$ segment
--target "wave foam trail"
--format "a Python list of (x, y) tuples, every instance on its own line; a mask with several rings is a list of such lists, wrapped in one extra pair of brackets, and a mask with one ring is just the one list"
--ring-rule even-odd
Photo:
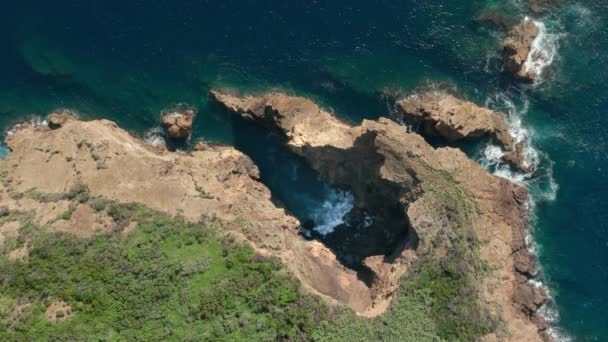
[[(523, 165), (533, 170), (540, 164), (540, 157), (539, 152), (530, 144), (532, 132), (524, 127), (522, 117), (527, 114), (529, 107), (529, 101), (525, 98), (519, 108), (507, 94), (501, 93), (487, 99), (485, 105), (507, 114), (507, 123), (509, 127), (509, 132), (512, 137), (515, 144), (525, 142), (523, 156), (524, 156)], [(515, 183), (522, 184), (533, 175), (514, 171), (501, 160), (505, 152), (499, 147), (494, 145), (488, 145), (482, 152), (482, 156), (480, 162), (484, 168), (491, 170), (497, 176), (508, 179)]]
[(554, 164), (547, 155), (538, 151), (532, 144), (533, 132), (525, 127), (522, 119), (528, 113), (529, 107), (529, 101), (524, 96), (518, 105), (507, 93), (500, 93), (486, 99), (486, 106), (490, 107), (507, 114), (507, 122), (509, 126), (509, 131), (515, 143), (524, 142), (524, 166), (529, 167), (536, 171), (529, 173), (525, 173), (514, 171), (505, 163), (501, 159), (504, 153), (502, 149), (493, 145), (488, 145), (481, 153), (480, 163), (485, 168), (491, 171), (494, 175), (508, 179), (513, 182), (527, 187), (535, 200), (546, 201), (551, 201), (555, 200), (559, 188), (553, 176), (553, 170)]
[[(509, 131), (515, 143), (524, 142), (524, 163), (528, 166), (532, 166), (535, 171), (527, 174), (514, 171), (502, 161), (504, 152), (499, 146), (489, 145), (481, 152), (481, 165), (497, 176), (508, 179), (527, 188), (530, 195), (525, 204), (526, 210), (529, 215), (529, 227), (526, 231), (525, 240), (526, 247), (530, 253), (538, 255), (540, 246), (534, 241), (533, 233), (538, 225), (538, 219), (536, 215), (536, 205), (540, 202), (556, 200), (559, 187), (553, 176), (554, 163), (546, 154), (535, 149), (532, 143), (533, 132), (524, 126), (523, 119), (529, 110), (529, 100), (522, 94), (499, 93), (486, 99), (486, 106), (507, 113), (508, 119)], [(547, 331), (552, 340), (568, 342), (572, 340), (556, 325), (560, 317), (555, 302), (551, 300), (539, 309), (540, 316), (553, 324)], [(542, 278), (529, 280), (534, 286), (544, 288), (551, 298), (551, 290), (542, 282)]]
[(318, 208), (313, 213), (313, 218), (316, 225), (314, 230), (322, 235), (326, 235), (334, 231), (335, 227), (345, 223), (345, 217), (354, 207), (354, 197), (351, 192), (338, 190), (332, 190), (329, 195), (328, 199)]
[[(524, 64), (524, 71), (533, 76), (537, 83), (541, 82), (544, 69), (552, 64), (557, 54), (559, 35), (550, 33), (548, 32), (545, 24), (541, 21), (533, 20), (534, 25), (536, 26), (539, 32), (535, 39), (533, 40), (530, 51)], [(526, 18), (527, 21), (532, 19)]]
[(559, 319), (559, 313), (553, 302), (548, 302), (548, 303), (539, 308), (538, 312), (540, 316), (549, 322), (553, 323), (553, 326), (549, 327), (546, 332), (549, 336), (551, 341), (562, 342), (571, 342), (573, 339), (568, 336), (559, 328), (554, 325), (560, 320)]

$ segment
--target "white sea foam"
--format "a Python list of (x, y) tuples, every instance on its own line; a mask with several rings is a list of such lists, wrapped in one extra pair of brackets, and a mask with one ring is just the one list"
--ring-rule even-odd
[(43, 117), (38, 115), (32, 115), (30, 119), (30, 124), (35, 127), (47, 127), (48, 125), (47, 119)]
[(327, 199), (322, 205), (313, 212), (313, 219), (316, 225), (314, 230), (323, 235), (326, 235), (332, 232), (338, 226), (345, 223), (345, 217), (354, 207), (354, 197), (351, 192), (338, 190), (332, 190)]
[[(533, 76), (536, 84), (542, 82), (542, 74), (545, 69), (552, 64), (557, 54), (559, 35), (548, 32), (544, 22), (536, 20), (532, 21), (537, 28), (539, 32), (535, 39), (533, 40), (530, 51), (524, 64), (524, 71)], [(533, 20), (526, 17), (525, 20)]]
[[(526, 229), (525, 238), (526, 249), (532, 254), (537, 255), (540, 248), (533, 239), (533, 230), (537, 228), (536, 205), (538, 201), (551, 201), (555, 200), (559, 188), (553, 176), (554, 162), (550, 160), (546, 154), (536, 150), (532, 144), (533, 131), (524, 127), (522, 118), (528, 113), (529, 102), (524, 96), (518, 106), (507, 93), (501, 93), (489, 98), (486, 102), (486, 106), (505, 112), (508, 116), (509, 131), (513, 138), (515, 143), (525, 142), (524, 158), (526, 166), (530, 166), (537, 171), (530, 174), (514, 171), (502, 162), (503, 150), (495, 145), (488, 145), (482, 152), (481, 164), (496, 175), (510, 180), (527, 188), (531, 194), (525, 203), (525, 207), (530, 219), (529, 224), (530, 229)], [(569, 337), (556, 326), (559, 319), (559, 314), (553, 301), (549, 301), (539, 309), (539, 315), (554, 325), (547, 332), (553, 341), (572, 341)], [(535, 287), (542, 288), (551, 296), (549, 288), (538, 279), (532, 279), (528, 281)]]
[(538, 309), (538, 315), (553, 325), (547, 329), (546, 332), (549, 336), (551, 341), (558, 342), (571, 342), (572, 338), (570, 337), (556, 325), (559, 321), (559, 313), (555, 306), (554, 302), (548, 302)]
[(552, 326), (553, 327), (549, 327), (546, 331), (547, 335), (549, 336), (551, 341), (558, 342), (570, 342), (574, 340), (571, 337), (567, 336), (565, 332), (564, 332), (560, 329), (558, 327)]
[(166, 144), (165, 138), (165, 134), (162, 128), (160, 127), (155, 127), (149, 130), (148, 130), (144, 136), (144, 141), (149, 144), (155, 146), (165, 146)]
[[(522, 121), (522, 117), (528, 112), (529, 102), (525, 99), (519, 109), (505, 93), (500, 93), (492, 97), (489, 97), (486, 101), (486, 106), (494, 108), (507, 114), (507, 123), (509, 127), (509, 132), (512, 137), (515, 144), (524, 142), (523, 161), (523, 166), (534, 170), (539, 164), (540, 160), (539, 153), (531, 144), (532, 132), (524, 127)], [(511, 180), (512, 182), (523, 185), (533, 174), (528, 173), (524, 173), (512, 170), (502, 159), (504, 152), (500, 147), (490, 144), (482, 151), (482, 156), (480, 163), (486, 168), (492, 171), (494, 175)]]
[(529, 107), (529, 101), (524, 97), (518, 106), (507, 93), (500, 93), (487, 99), (486, 106), (506, 113), (510, 133), (515, 143), (525, 142), (523, 154), (524, 166), (536, 171), (525, 173), (514, 170), (501, 160), (505, 152), (499, 147), (489, 144), (481, 153), (480, 164), (497, 176), (508, 179), (517, 184), (528, 187), (534, 200), (530, 206), (533, 211), (534, 201), (554, 201), (560, 188), (553, 177), (554, 164), (546, 154), (537, 150), (532, 143), (534, 132), (524, 126), (522, 118), (527, 114)]

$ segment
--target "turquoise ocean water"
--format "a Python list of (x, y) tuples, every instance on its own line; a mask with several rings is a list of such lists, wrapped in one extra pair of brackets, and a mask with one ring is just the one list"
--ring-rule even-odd
[(443, 87), (472, 100), (508, 112), (516, 134), (531, 138), (534, 148), (530, 152), (540, 169), (529, 178), (508, 173), (495, 165), (484, 143), (466, 147), (468, 153), (496, 173), (527, 184), (533, 194), (532, 223), (534, 239), (543, 270), (541, 280), (550, 288), (556, 304), (546, 310), (555, 317), (561, 335), (577, 341), (607, 341), (608, 333), (608, 116), (608, 4), (599, 0), (564, 1), (545, 16), (533, 18), (547, 28), (542, 50), (554, 56), (539, 85), (520, 85), (500, 73), (500, 32), (476, 23), (475, 18), (488, 8), (516, 21), (527, 14), (525, 1), (463, 1), (415, 0), (335, 1), (309, 0), (141, 1), (40, 1), (26, 0), (15, 3), (3, 2), (0, 17), (0, 126), (6, 128), (19, 121), (35, 119), (58, 107), (75, 108), (83, 118), (106, 118), (142, 137), (158, 126), (160, 109), (185, 101), (200, 111), (193, 138), (231, 144), (249, 154), (260, 167), (264, 181), (283, 204), (302, 219), (312, 218), (331, 229), (353, 203), (350, 195), (329, 188), (303, 162), (289, 153), (266, 131), (227, 114), (208, 100), (208, 90), (217, 87), (232, 87), (249, 93), (274, 88), (311, 98), (353, 122), (390, 114), (391, 95), (407, 94), (422, 88)]

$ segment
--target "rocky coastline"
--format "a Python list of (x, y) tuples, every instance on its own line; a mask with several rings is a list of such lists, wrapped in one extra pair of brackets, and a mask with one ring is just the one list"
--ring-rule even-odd
[[(490, 312), (505, 322), (510, 340), (541, 340), (547, 325), (536, 311), (548, 299), (543, 290), (534, 287), (529, 280), (537, 274), (534, 258), (526, 249), (525, 234), (527, 223), (525, 205), (527, 194), (525, 189), (488, 173), (458, 150), (451, 148), (434, 149), (418, 134), (408, 132), (404, 127), (389, 119), (383, 118), (376, 121), (364, 120), (360, 126), (353, 126), (340, 121), (331, 114), (307, 99), (276, 93), (263, 94), (259, 96), (239, 96), (226, 92), (212, 91), (211, 96), (229, 111), (265, 125), (284, 137), (285, 142), (293, 151), (306, 159), (331, 185), (351, 188), (359, 206), (374, 212), (374, 203), (399, 204), (409, 223), (405, 244), (383, 260), (371, 255), (364, 263), (374, 274), (373, 306), (380, 309), (388, 306), (400, 279), (414, 269), (417, 261), (428, 254), (440, 260), (454, 248), (449, 241), (454, 238), (453, 233), (469, 223), (474, 240), (480, 242), (479, 255), (493, 271), (476, 285), (483, 302), (496, 304), (500, 309)], [(456, 199), (445, 194), (452, 185), (475, 203), (475, 214), (469, 215), (467, 201), (459, 205)], [(495, 333), (485, 336), (484, 341), (501, 340), (501, 334)]]
[[(373, 215), (372, 235), (382, 237), (373, 241), (374, 248), (364, 249), (357, 254), (359, 267), (347, 267), (335, 252), (318, 240), (307, 241), (299, 235), (300, 222), (273, 202), (270, 191), (260, 182), (259, 170), (249, 157), (231, 147), (198, 142), (190, 152), (149, 145), (106, 120), (83, 121), (66, 111), (54, 112), (48, 119), (49, 126), (19, 125), (7, 136), (6, 143), (11, 151), (9, 159), (0, 162), (4, 180), (1, 185), (0, 206), (8, 210), (30, 207), (37, 222), (50, 225), (50, 229), (88, 237), (108, 230), (107, 220), (85, 205), (77, 205), (68, 221), (53, 222), (57, 215), (72, 205), (68, 201), (48, 202), (27, 194), (52, 194), (69, 192), (76, 187), (86, 187), (91, 195), (123, 203), (136, 203), (195, 222), (203, 215), (229, 223), (223, 233), (247, 242), (263, 255), (277, 257), (290, 273), (301, 282), (305, 291), (325, 298), (329, 303), (344, 304), (362, 316), (375, 317), (383, 314), (397, 295), (403, 280), (419, 272), (422, 263), (433, 261), (452, 262), (470, 276), (474, 300), (491, 322), (504, 322), (504, 329), (488, 333), (483, 340), (541, 340), (547, 325), (538, 314), (538, 309), (547, 299), (546, 293), (529, 282), (537, 273), (534, 259), (525, 246), (526, 219), (525, 204), (527, 196), (525, 189), (490, 174), (456, 148), (432, 148), (421, 135), (407, 132), (404, 126), (390, 119), (366, 120), (359, 126), (344, 123), (308, 99), (277, 93), (240, 97), (227, 92), (212, 91), (210, 96), (230, 112), (264, 125), (280, 135), (291, 150), (305, 159), (330, 185), (352, 190), (358, 207)], [(448, 134), (455, 132), (457, 139), (488, 135), (507, 146), (513, 148), (496, 113), (476, 107), (485, 117), (479, 119), (489, 127), (462, 127), (447, 119)], [(447, 98), (455, 106), (473, 106), (454, 98)], [(27, 257), (28, 249), (26, 245), (13, 258)], [(476, 120), (467, 120), (466, 124), (475, 124)]]

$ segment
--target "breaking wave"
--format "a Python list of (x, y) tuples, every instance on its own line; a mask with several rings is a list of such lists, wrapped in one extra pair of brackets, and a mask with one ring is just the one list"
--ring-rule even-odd
[[(533, 239), (533, 231), (537, 228), (536, 205), (539, 201), (555, 201), (559, 187), (553, 176), (554, 163), (546, 154), (539, 151), (532, 144), (534, 132), (524, 127), (523, 120), (529, 109), (529, 102), (524, 94), (520, 94), (518, 104), (512, 97), (505, 93), (500, 93), (487, 99), (486, 106), (506, 113), (509, 130), (515, 143), (524, 142), (524, 166), (531, 167), (534, 171), (527, 173), (519, 172), (514, 170), (501, 160), (505, 152), (500, 147), (489, 144), (481, 153), (480, 164), (497, 176), (507, 179), (528, 189), (530, 194), (525, 204), (529, 217), (529, 228), (526, 232), (525, 241), (527, 249), (533, 254), (538, 255), (538, 246)], [(572, 341), (556, 325), (560, 316), (553, 301), (549, 301), (539, 311), (540, 316), (544, 318), (553, 325), (547, 332), (554, 341)], [(535, 286), (544, 288), (550, 296), (550, 290), (540, 279), (533, 279), (529, 281)]]
[(38, 115), (32, 115), (30, 119), (30, 124), (35, 127), (44, 127), (48, 126), (48, 122), (47, 122), (46, 118), (43, 117)]
[(147, 131), (144, 136), (144, 141), (149, 144), (155, 146), (165, 146), (166, 144), (165, 135), (164, 130), (160, 127), (154, 127)]
[(322, 235), (326, 235), (333, 232), (336, 227), (346, 223), (346, 217), (350, 211), (354, 208), (354, 197), (351, 192), (339, 190), (331, 190), (329, 196), (321, 205), (321, 206), (314, 210), (312, 217), (316, 225), (314, 229), (317, 232)]
[(486, 106), (506, 114), (509, 131), (515, 143), (524, 143), (524, 165), (534, 171), (527, 173), (514, 170), (501, 159), (505, 152), (499, 147), (489, 143), (481, 153), (480, 164), (495, 175), (527, 187), (532, 195), (534, 200), (549, 201), (555, 200), (559, 188), (553, 176), (554, 162), (544, 153), (537, 150), (533, 144), (534, 132), (523, 125), (523, 118), (527, 115), (529, 108), (529, 100), (522, 94), (518, 103), (508, 93), (499, 93), (486, 99)]
[[(560, 35), (553, 33), (549, 33), (543, 21), (533, 20), (533, 24), (538, 28), (539, 33), (533, 41), (530, 51), (524, 64), (524, 71), (529, 74), (533, 75), (536, 84), (541, 83), (543, 80), (542, 76), (545, 69), (552, 64), (556, 57)], [(525, 20), (532, 20), (526, 16)]]
[(549, 322), (553, 324), (553, 326), (549, 327), (546, 332), (549, 336), (551, 341), (560, 342), (570, 342), (573, 340), (568, 336), (558, 327), (556, 325), (559, 321), (559, 313), (553, 302), (548, 302), (541, 307), (538, 311), (539, 315), (543, 318)]
[[(523, 160), (523, 166), (534, 170), (539, 166), (540, 160), (540, 153), (531, 145), (532, 132), (523, 126), (522, 117), (527, 114), (529, 107), (529, 101), (525, 98), (519, 108), (515, 103), (506, 93), (499, 93), (486, 100), (485, 106), (507, 114), (507, 123), (509, 127), (509, 132), (512, 137), (515, 144), (524, 143)], [(500, 147), (490, 144), (482, 152), (482, 156), (480, 163), (496, 175), (510, 180), (516, 183), (520, 184), (532, 176), (531, 173), (514, 172), (502, 159), (504, 152)]]

